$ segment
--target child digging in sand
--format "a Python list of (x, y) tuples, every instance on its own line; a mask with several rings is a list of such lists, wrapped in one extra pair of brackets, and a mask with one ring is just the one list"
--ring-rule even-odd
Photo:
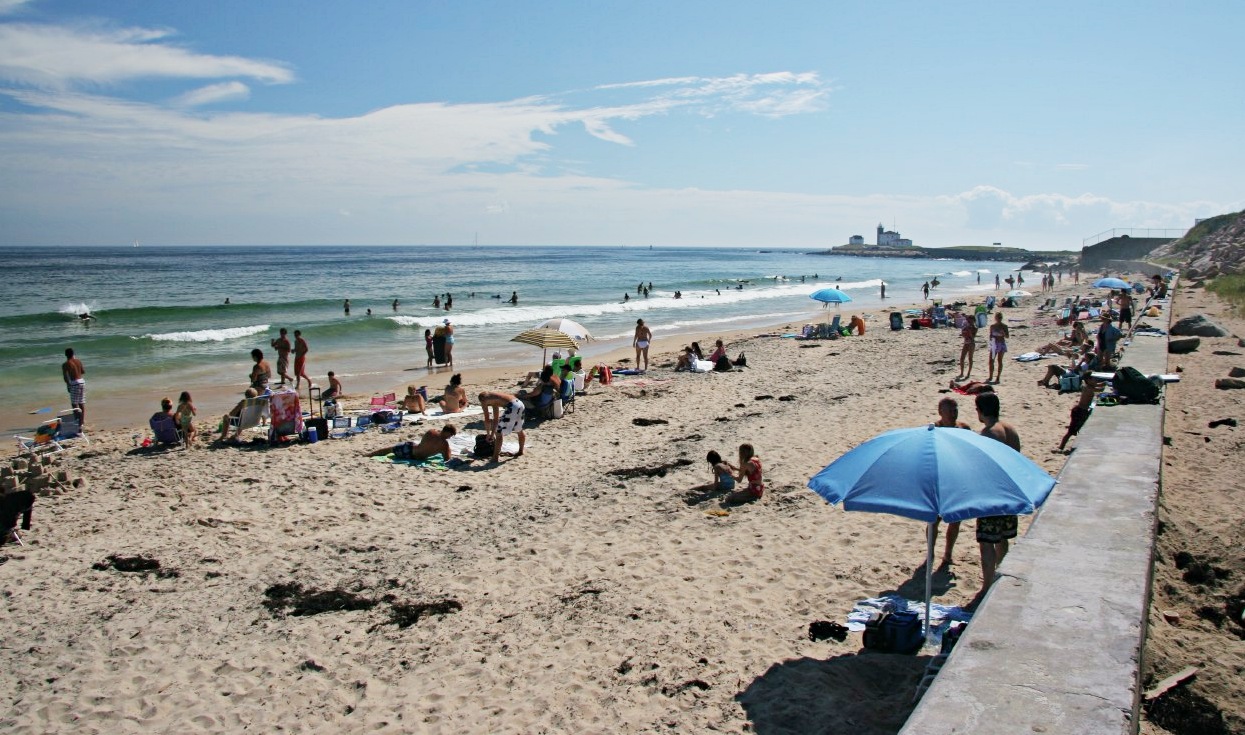
[(747, 442), (739, 446), (739, 462), (737, 479), (741, 482), (746, 479), (748, 483), (746, 487), (731, 492), (723, 501), (727, 504), (736, 504), (755, 501), (762, 498), (764, 489), (761, 460), (756, 454), (754, 447)]
[(179, 404), (176, 411), (177, 420), (183, 434), (186, 448), (190, 448), (196, 437), (197, 433), (193, 423), (193, 419), (196, 414), (196, 410), (193, 404), (191, 396), (188, 391), (183, 391), (179, 398)]
[(709, 451), (706, 458), (710, 466), (714, 477), (713, 484), (713, 490), (720, 492), (730, 492), (734, 490), (735, 486), (735, 480), (732, 467), (724, 461), (718, 452), (714, 451)]

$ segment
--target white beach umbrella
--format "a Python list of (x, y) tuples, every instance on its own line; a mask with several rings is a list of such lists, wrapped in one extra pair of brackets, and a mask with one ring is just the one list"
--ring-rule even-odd
[(533, 329), (552, 329), (563, 333), (569, 336), (578, 342), (588, 341), (592, 341), (594, 338), (584, 326), (573, 320), (562, 318), (553, 318), (536, 325)]

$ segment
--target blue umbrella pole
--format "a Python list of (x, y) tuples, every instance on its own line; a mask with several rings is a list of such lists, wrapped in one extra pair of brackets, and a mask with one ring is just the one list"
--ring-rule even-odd
[(933, 570), (932, 563), (934, 558), (937, 528), (937, 521), (929, 523), (927, 527), (927, 556), (925, 590), (925, 605), (924, 638), (927, 644), (929, 642)]

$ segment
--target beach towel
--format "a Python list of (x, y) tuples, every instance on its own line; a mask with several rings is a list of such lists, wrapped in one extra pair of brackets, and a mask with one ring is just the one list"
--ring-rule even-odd
[(1028, 352), (1013, 358), (1019, 362), (1030, 362), (1039, 360), (1050, 356), (1034, 352)]
[[(476, 434), (461, 432), (451, 437), (449, 441), (453, 454), (471, 457), (474, 450)], [(517, 436), (507, 435), (504, 439), (501, 452), (518, 453), (519, 446)], [(531, 436), (526, 444), (531, 447)]]
[(444, 457), (438, 453), (426, 459), (399, 459), (391, 454), (383, 456), (372, 457), (373, 461), (388, 463), (399, 464), (416, 467), (420, 467), (437, 470), (447, 470), (446, 461)]
[(410, 423), (414, 423), (421, 419), (433, 420), (452, 419), (460, 417), (470, 417), (483, 415), (483, 409), (476, 405), (470, 405), (462, 411), (455, 413), (446, 413), (438, 406), (429, 406), (424, 414), (409, 414), (407, 417)]
[[(848, 615), (846, 627), (852, 632), (864, 632), (865, 624), (874, 614), (883, 612), (889, 609), (914, 612), (923, 620), (925, 607), (924, 601), (908, 600), (896, 594), (892, 594), (858, 601)], [(930, 610), (930, 627), (933, 643), (940, 646), (941, 636), (951, 622), (966, 622), (972, 620), (972, 614), (957, 606), (947, 606), (932, 602)]]

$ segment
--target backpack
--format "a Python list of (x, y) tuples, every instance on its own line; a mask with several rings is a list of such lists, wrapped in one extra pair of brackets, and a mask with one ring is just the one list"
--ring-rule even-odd
[(739, 356), (733, 363), (734, 366), (739, 367), (746, 367), (747, 365), (745, 354), (741, 352)]
[(916, 654), (924, 644), (924, 639), (921, 620), (917, 612), (905, 611), (886, 612), (874, 616), (867, 622), (863, 637), (863, 646), (868, 649), (887, 653)]
[(494, 443), (488, 434), (480, 434), (475, 437), (475, 443), (472, 453), (475, 458), (491, 458), (494, 450)]
[(714, 369), (716, 371), (731, 371), (733, 367), (730, 361), (727, 357), (723, 356), (717, 359)]
[(1124, 401), (1134, 403), (1157, 403), (1160, 392), (1160, 387), (1131, 366), (1123, 366), (1115, 373), (1112, 382), (1114, 390)]

